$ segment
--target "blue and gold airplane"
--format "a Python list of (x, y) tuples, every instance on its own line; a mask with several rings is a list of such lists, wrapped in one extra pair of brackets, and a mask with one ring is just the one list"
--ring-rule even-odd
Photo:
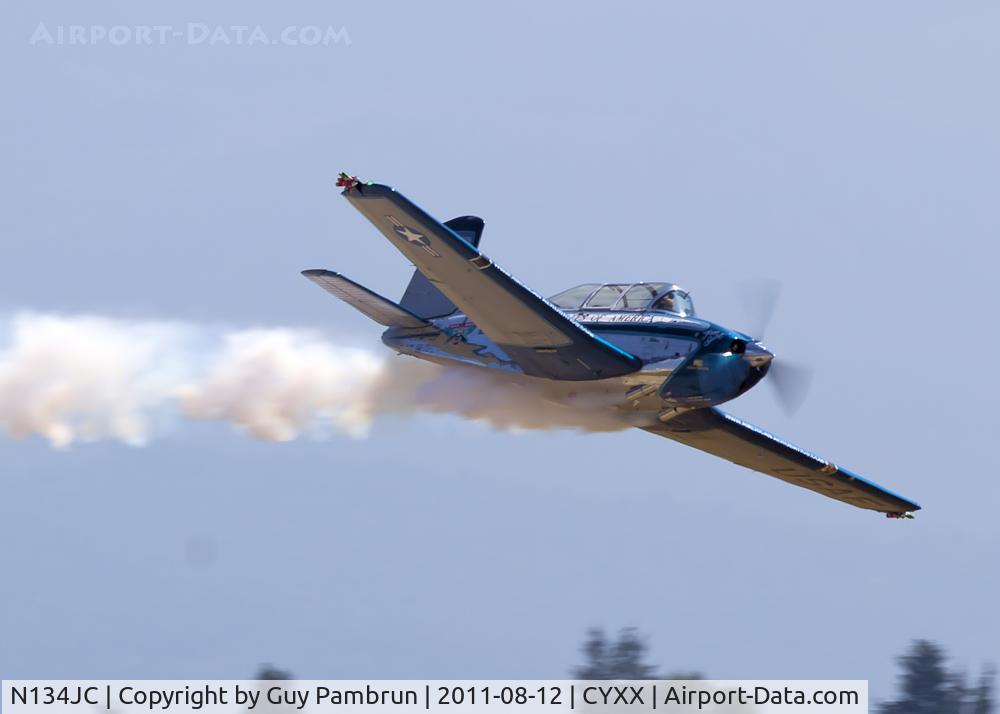
[(691, 297), (677, 285), (666, 282), (583, 284), (545, 299), (519, 282), (478, 249), (484, 223), (479, 217), (464, 216), (441, 223), (392, 188), (341, 174), (343, 194), (417, 269), (398, 305), (331, 270), (303, 270), (306, 277), (387, 328), (382, 342), (399, 352), (441, 364), (467, 364), (502, 372), (505, 377), (535, 390), (541, 397), (569, 405), (602, 403), (637, 427), (854, 506), (884, 513), (890, 518), (906, 518), (921, 507), (821, 457), (716, 408), (747, 391), (768, 374), (775, 356), (754, 337), (696, 317)]

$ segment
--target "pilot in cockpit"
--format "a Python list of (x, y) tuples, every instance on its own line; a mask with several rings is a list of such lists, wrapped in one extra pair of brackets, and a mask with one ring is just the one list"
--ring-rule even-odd
[(652, 307), (653, 309), (670, 311), (671, 312), (676, 312), (676, 309), (673, 290), (659, 298)]

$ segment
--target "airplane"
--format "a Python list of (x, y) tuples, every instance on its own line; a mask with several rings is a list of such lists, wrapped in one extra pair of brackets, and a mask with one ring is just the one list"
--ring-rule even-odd
[(563, 405), (600, 403), (621, 414), (629, 424), (853, 506), (883, 513), (889, 518), (911, 518), (920, 506), (834, 463), (717, 408), (758, 384), (774, 365), (775, 356), (757, 338), (698, 317), (690, 294), (671, 282), (585, 283), (545, 299), (526, 287), (478, 249), (485, 222), (476, 216), (462, 216), (441, 223), (393, 188), (341, 173), (337, 182), (343, 196), (417, 268), (398, 304), (335, 272), (321, 269), (302, 270), (303, 275), (386, 328), (381, 341), (396, 352), (444, 365), (465, 364), (489, 370)]

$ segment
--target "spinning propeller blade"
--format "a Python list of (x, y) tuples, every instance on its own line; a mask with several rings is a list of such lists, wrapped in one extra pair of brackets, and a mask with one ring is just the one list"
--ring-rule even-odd
[[(787, 415), (791, 416), (800, 408), (806, 397), (812, 376), (811, 368), (776, 357), (771, 363), (768, 372), (768, 376), (778, 402)], [(781, 287), (779, 282), (771, 278), (744, 281), (740, 287), (740, 298), (748, 318), (748, 324), (753, 328), (752, 335), (758, 339), (762, 339), (777, 307)]]
[(775, 359), (770, 366), (767, 376), (779, 403), (787, 416), (792, 416), (802, 405), (808, 392), (812, 376), (812, 370), (808, 367), (792, 362)]
[(760, 340), (765, 332), (772, 318), (777, 305), (781, 290), (780, 284), (777, 280), (769, 279), (744, 280), (739, 287), (739, 296), (747, 317), (747, 324), (751, 329), (749, 334)]

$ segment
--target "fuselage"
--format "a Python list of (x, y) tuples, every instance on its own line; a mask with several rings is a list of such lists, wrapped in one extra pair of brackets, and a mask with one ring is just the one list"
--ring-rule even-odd
[(618, 377), (577, 382), (566, 382), (526, 376), (517, 364), (467, 316), (459, 312), (428, 320), (434, 327), (417, 329), (391, 328), (383, 334), (383, 342), (396, 351), (441, 364), (462, 364), (492, 370), (513, 382), (530, 386), (548, 399), (569, 404), (576, 403), (628, 410), (638, 424), (692, 408), (712, 406), (733, 399), (754, 386), (766, 373), (773, 355), (748, 335), (699, 318), (654, 309), (638, 310), (585, 309), (562, 312), (602, 339), (638, 358), (642, 364), (635, 372)]

